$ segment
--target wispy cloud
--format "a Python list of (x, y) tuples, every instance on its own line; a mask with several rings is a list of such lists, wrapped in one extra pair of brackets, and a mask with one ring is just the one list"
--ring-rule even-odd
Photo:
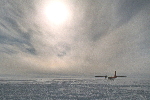
[(72, 17), (62, 26), (58, 26), (51, 24), (44, 16), (43, 12), (44, 5), (49, 1), (45, 0), (44, 1), (36, 0), (31, 1), (25, 0), (1, 0), (0, 3), (0, 60), (1, 67), (0, 68), (0, 73), (6, 75), (4, 74), (17, 75), (44, 75), (52, 74), (50, 75), (58, 74), (60, 75), (65, 74), (69, 75), (76, 74), (84, 75), (85, 74), (98, 74), (108, 73), (112, 71), (117, 70), (122, 73), (149, 73), (150, 55), (150, 36), (149, 32), (150, 22), (149, 24), (150, 18), (150, 0), (119, 0), (115, 1), (109, 0), (79, 0), (81, 1), (75, 0), (71, 1), (67, 0), (64, 0), (70, 8), (72, 13)]

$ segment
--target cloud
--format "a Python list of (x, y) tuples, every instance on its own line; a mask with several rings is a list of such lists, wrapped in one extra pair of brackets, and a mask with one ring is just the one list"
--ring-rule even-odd
[(121, 1), (121, 0), (118, 2), (118, 7), (115, 9), (117, 9), (117, 13), (115, 13), (119, 16), (117, 16), (119, 20), (117, 27), (121, 26), (126, 23), (128, 23), (132, 17), (136, 16), (136, 14), (138, 14), (145, 6), (149, 5), (150, 1), (148, 0), (140, 1), (142, 0), (125, 0)]
[(150, 53), (149, 48), (150, 43), (149, 26), (150, 26), (149, 22), (150, 18), (149, 16), (150, 12), (149, 7), (150, 3), (149, 0), (139, 1), (141, 0), (119, 0), (115, 1), (109, 0), (95, 0), (93, 1), (89, 0), (83, 1), (85, 0), (75, 0), (71, 1), (65, 0), (65, 2), (70, 8), (72, 12), (72, 16), (65, 24), (57, 26), (49, 22), (44, 15), (43, 11), (45, 4), (49, 2), (46, 0), (42, 1), (38, 0), (31, 1), (17, 0), (4, 0), (6, 1), (0, 0), (0, 15), (0, 56), (1, 61), (0, 62), (1, 66), (0, 70), (3, 75), (22, 75), (24, 76), (29, 75), (34, 76), (59, 75), (87, 75), (102, 74), (111, 73), (116, 70), (121, 73), (149, 73), (150, 70), (148, 66), (149, 66)]

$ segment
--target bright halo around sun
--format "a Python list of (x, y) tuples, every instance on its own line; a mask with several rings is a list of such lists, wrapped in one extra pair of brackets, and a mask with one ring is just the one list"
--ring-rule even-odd
[(69, 13), (70, 15), (69, 8), (68, 10), (67, 5), (64, 5), (66, 4), (60, 1), (54, 1), (52, 2), (48, 5), (47, 6), (45, 10), (46, 17), (51, 21), (49, 22), (51, 22), (56, 25), (57, 25), (64, 23), (69, 17)]

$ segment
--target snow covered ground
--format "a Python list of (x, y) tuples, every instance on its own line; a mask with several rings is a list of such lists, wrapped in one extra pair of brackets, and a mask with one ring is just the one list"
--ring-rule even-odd
[(142, 79), (135, 78), (137, 79), (131, 78), (120, 78), (113, 80), (115, 81), (107, 80), (106, 80), (102, 78), (58, 78), (52, 79), (43, 79), (23, 80), (0, 80), (0, 100), (150, 100), (150, 80), (148, 79)]

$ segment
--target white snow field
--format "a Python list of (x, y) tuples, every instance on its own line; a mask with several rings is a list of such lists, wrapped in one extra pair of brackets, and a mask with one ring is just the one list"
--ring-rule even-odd
[(113, 81), (109, 80), (106, 80), (102, 78), (57, 78), (53, 79), (44, 79), (24, 80), (0, 80), (0, 100), (150, 100), (150, 79), (142, 79), (135, 78), (137, 79), (131, 78), (118, 78)]

